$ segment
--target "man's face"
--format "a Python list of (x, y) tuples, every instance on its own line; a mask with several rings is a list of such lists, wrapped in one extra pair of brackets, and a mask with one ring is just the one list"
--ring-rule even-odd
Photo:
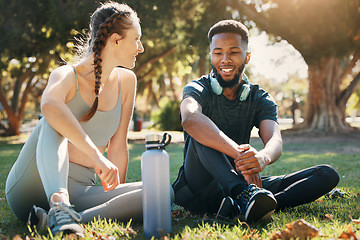
[(239, 34), (231, 33), (221, 33), (213, 35), (212, 41), (210, 45), (211, 57), (211, 65), (213, 66), (214, 72), (224, 80), (224, 81), (229, 82), (239, 78), (243, 71), (244, 64), (247, 64), (250, 58), (250, 53), (247, 52), (247, 46), (246, 42), (243, 42)]

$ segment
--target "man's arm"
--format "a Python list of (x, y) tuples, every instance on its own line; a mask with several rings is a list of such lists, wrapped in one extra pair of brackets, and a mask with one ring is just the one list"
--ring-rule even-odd
[(236, 170), (242, 174), (247, 182), (250, 184), (255, 183), (258, 187), (262, 187), (261, 179), (259, 173), (268, 165), (276, 161), (280, 156), (282, 152), (282, 140), (279, 126), (275, 121), (271, 120), (263, 120), (260, 124), (260, 136), (264, 144), (264, 148), (259, 151), (252, 147), (248, 150), (241, 154), (234, 160), (236, 168)]
[(202, 109), (199, 103), (195, 99), (191, 97), (187, 97), (181, 102), (180, 109), (182, 120), (182, 125), (184, 129), (190, 136), (203, 145), (212, 148), (225, 154), (235, 159), (241, 153), (245, 150), (249, 149), (249, 145), (242, 145), (240, 146), (222, 132), (213, 122), (213, 121), (206, 116), (202, 113)]
[(262, 171), (268, 165), (276, 161), (280, 156), (282, 152), (282, 139), (279, 126), (275, 121), (271, 120), (263, 120), (260, 124), (260, 136), (264, 144), (264, 148), (262, 150), (258, 151), (252, 147), (247, 151), (238, 156), (235, 160), (236, 169), (244, 175), (249, 174), (258, 173)]
[(282, 139), (279, 124), (272, 120), (263, 120), (260, 124), (260, 136), (263, 142), (264, 146), (264, 148), (260, 151), (265, 157), (267, 159), (268, 165), (274, 163), (281, 156), (282, 152), (282, 147), (283, 143)]

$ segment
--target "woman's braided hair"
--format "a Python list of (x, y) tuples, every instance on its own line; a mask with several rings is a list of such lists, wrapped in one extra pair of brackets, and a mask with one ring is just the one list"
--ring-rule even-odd
[(95, 11), (91, 17), (89, 37), (88, 44), (89, 51), (93, 54), (94, 59), (95, 91), (95, 99), (93, 104), (89, 111), (83, 115), (80, 121), (88, 121), (93, 117), (97, 110), (98, 104), (98, 100), (101, 86), (102, 62), (101, 53), (106, 44), (108, 38), (114, 33), (116, 33), (123, 37), (125, 36), (125, 31), (133, 27), (133, 21), (138, 19), (136, 13), (128, 6), (124, 4), (120, 4), (115, 2), (110, 2), (101, 6)]

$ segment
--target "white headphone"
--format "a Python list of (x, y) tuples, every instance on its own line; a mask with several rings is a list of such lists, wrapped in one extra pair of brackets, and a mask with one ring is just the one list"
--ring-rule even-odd
[[(242, 80), (244, 81), (238, 95), (240, 101), (245, 101), (247, 98), (250, 92), (250, 83), (245, 73), (243, 73), (242, 76)], [(211, 70), (210, 75), (210, 82), (212, 90), (216, 95), (220, 95), (222, 94), (224, 89), (220, 85), (216, 78), (214, 76), (213, 70)]]

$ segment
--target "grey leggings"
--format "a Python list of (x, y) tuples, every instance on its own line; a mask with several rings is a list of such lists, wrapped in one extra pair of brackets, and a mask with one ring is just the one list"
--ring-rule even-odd
[(117, 219), (121, 221), (128, 221), (129, 219), (138, 220), (142, 219), (142, 183), (140, 182), (121, 184), (113, 191), (105, 192), (102, 186), (95, 186), (96, 175), (94, 170), (74, 163), (69, 163), (68, 156), (68, 140), (58, 133), (42, 118), (39, 122), (22, 149), (8, 176), (6, 183), (5, 192), (8, 204), (15, 215), (22, 221), (26, 221), (33, 204), (46, 210), (49, 209), (48, 199), (54, 192), (62, 192), (69, 195), (71, 204), (75, 205), (75, 210), (81, 214), (83, 223), (89, 222), (99, 217)]

